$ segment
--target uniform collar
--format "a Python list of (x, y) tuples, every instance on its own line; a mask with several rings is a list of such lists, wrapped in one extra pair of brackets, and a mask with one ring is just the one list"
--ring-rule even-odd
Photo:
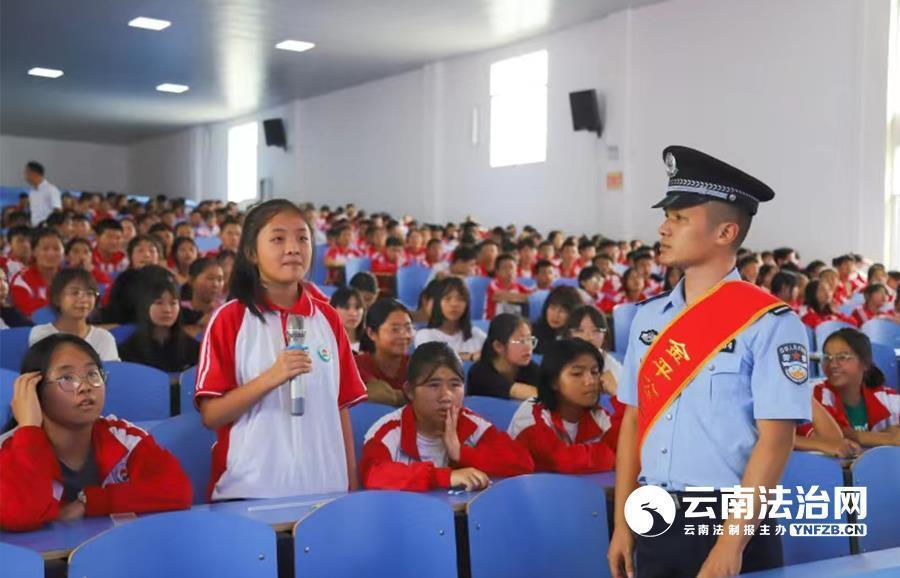
[[(601, 436), (604, 433), (594, 419), (591, 410), (584, 410), (577, 425), (576, 439), (570, 441), (573, 443), (583, 443)], [(559, 434), (563, 434), (568, 438), (568, 433), (565, 428), (564, 421), (558, 411), (551, 411), (550, 414), (552, 423)]]
[[(665, 312), (672, 307), (676, 307), (678, 310), (683, 309), (686, 305), (684, 294), (684, 277), (682, 277), (670, 292), (664, 305), (663, 312)], [(735, 266), (723, 279), (723, 281), (728, 281), (741, 280), (740, 274)]]
[(266, 295), (265, 300), (266, 308), (274, 312), (281, 314), (294, 314), (308, 317), (313, 315), (313, 305), (310, 296), (310, 292), (305, 289), (303, 283), (299, 283), (300, 292), (298, 298), (290, 308), (284, 308), (274, 304)]
[[(862, 384), (862, 395), (863, 401), (866, 411), (866, 417), (870, 430), (876, 425), (882, 421), (890, 417), (890, 412), (881, 402), (876, 396), (876, 392), (881, 388), (874, 388)], [(831, 391), (834, 397), (835, 404), (846, 416), (846, 409), (838, 391), (827, 379), (822, 385)]]
[[(411, 403), (407, 403), (401, 413), (401, 450), (406, 454), (416, 460), (421, 460), (417, 444), (417, 440), (416, 417)], [(477, 429), (477, 425), (465, 415), (465, 409), (461, 409), (457, 423), (457, 434), (461, 444), (465, 442)]]

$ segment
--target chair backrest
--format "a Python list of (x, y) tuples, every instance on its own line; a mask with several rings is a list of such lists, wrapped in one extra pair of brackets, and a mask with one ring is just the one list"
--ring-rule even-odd
[(862, 332), (867, 335), (873, 343), (879, 343), (895, 349), (900, 349), (900, 323), (891, 319), (881, 318), (876, 318), (868, 321), (861, 328)]
[[(278, 578), (276, 536), (268, 525), (238, 515), (194, 510), (196, 511), (172, 512), (142, 517), (102, 533), (78, 547), (69, 558), (69, 576), (98, 578), (118, 578), (122, 576), (133, 578), (147, 578), (163, 576), (185, 576), (233, 578)], [(174, 539), (176, 535), (187, 539)]]
[[(816, 485), (833, 499), (835, 487), (844, 485), (842, 466), (838, 459), (806, 452), (794, 451), (790, 457), (781, 481), (783, 487), (790, 489), (793, 502), (796, 504), (797, 487), (802, 487), (806, 492)], [(803, 563), (849, 555), (850, 551), (850, 542), (848, 538), (834, 538), (826, 541), (819, 537), (807, 537), (791, 536), (786, 533), (782, 538), (785, 565)]]
[(333, 285), (326, 285), (318, 285), (319, 290), (327, 297), (329, 298), (337, 291), (338, 287)]
[(42, 307), (34, 311), (31, 316), (31, 320), (37, 325), (51, 323), (55, 321), (57, 317), (56, 311), (48, 305), (49, 306)]
[(518, 400), (505, 399), (482, 396), (467, 396), (464, 400), (464, 405), (471, 410), (489, 421), (493, 424), (501, 431), (505, 432), (508, 428), (512, 418), (522, 402)]
[(104, 412), (131, 421), (144, 421), (165, 419), (170, 417), (170, 384), (168, 374), (155, 368), (129, 362), (105, 362), (104, 369), (110, 373), (106, 386), (106, 396)]
[(376, 421), (397, 408), (386, 405), (369, 402), (362, 402), (351, 407), (350, 412), (351, 424), (353, 432), (355, 451), (357, 458), (360, 456), (365, 436), (368, 431)]
[(579, 286), (577, 278), (559, 277), (553, 281), (552, 285), (554, 288), (560, 286), (568, 286), (578, 288)]
[(132, 324), (121, 324), (109, 330), (118, 345), (122, 344), (132, 336), (136, 330), (136, 325)]
[(449, 505), (433, 497), (407, 492), (381, 491), (355, 492), (327, 503), (300, 520), (294, 527), (295, 576), (328, 576), (332, 578), (355, 578), (359, 576), (390, 576), (394, 578), (457, 578), (457, 562), (454, 514)]
[(362, 271), (371, 271), (371, 259), (368, 257), (358, 257), (349, 259), (345, 263), (345, 283), (349, 283), (355, 274)]
[(637, 311), (637, 305), (633, 303), (624, 303), (614, 306), (612, 314), (613, 320), (614, 342), (614, 347), (615, 351), (620, 352), (624, 355), (627, 349), (630, 328)]
[(4, 576), (19, 578), (44, 578), (44, 562), (42, 558), (36, 551), (13, 545), (0, 542), (0, 566), (2, 568)]
[(849, 327), (853, 327), (852, 325), (843, 321), (833, 320), (820, 323), (815, 329), (815, 342), (818, 351), (822, 351), (826, 340), (831, 334), (843, 328)]
[(885, 376), (885, 384), (897, 390), (900, 385), (900, 374), (898, 374), (898, 363), (894, 348), (885, 345), (880, 343), (871, 343), (874, 364), (881, 370)]
[(473, 320), (484, 319), (487, 286), (491, 283), (492, 279), (488, 277), (480, 276), (466, 277), (466, 283), (470, 293), (470, 318)]
[(537, 280), (532, 277), (519, 277), (517, 280), (519, 284), (520, 284), (527, 288), (532, 288), (536, 286)]
[(196, 412), (197, 411), (193, 401), (197, 374), (197, 367), (195, 366), (184, 371), (181, 375), (179, 381), (180, 414)]
[(0, 428), (8, 420), (11, 415), (11, 409), (10, 405), (12, 400), (14, 390), (13, 385), (19, 374), (18, 372), (4, 368), (0, 368)]
[(321, 285), (326, 281), (327, 275), (327, 269), (325, 266), (325, 255), (328, 249), (328, 244), (318, 244), (315, 248), (315, 254), (313, 266), (309, 278), (311, 281), (317, 285)]
[(472, 578), (511, 578), (525, 576), (564, 576), (568, 578), (606, 577), (610, 576), (606, 558), (609, 540), (604, 489), (600, 486), (575, 477), (552, 474), (534, 474), (502, 480), (481, 493), (468, 504), (468, 531)]
[(193, 500), (195, 504), (206, 502), (206, 488), (210, 480), (211, 462), (211, 449), (216, 440), (216, 434), (203, 426), (200, 415), (195, 412), (168, 418), (154, 426), (151, 432), (152, 436), (160, 446), (174, 454), (191, 480), (193, 491)]
[(199, 252), (204, 253), (218, 249), (221, 245), (221, 239), (217, 237), (195, 237), (194, 240)]
[(900, 546), (900, 519), (897, 515), (897, 505), (900, 501), (900, 447), (885, 446), (867, 450), (852, 466), (853, 485), (867, 487), (867, 516), (859, 522), (867, 524), (867, 535), (859, 537), (859, 546), (861, 553)]
[(432, 272), (430, 268), (419, 265), (411, 265), (398, 268), (396, 277), (397, 299), (409, 308), (413, 309), (417, 308), (419, 295), (424, 288)]
[(472, 320), (471, 324), (473, 328), (476, 327), (482, 330), (486, 334), (488, 333), (490, 325), (490, 320), (482, 319), (478, 319), (476, 320)]
[(18, 327), (0, 330), (0, 367), (15, 371), (19, 371), (22, 360), (29, 347), (28, 340), (31, 329), (30, 327)]
[(851, 315), (853, 311), (859, 304), (855, 302), (847, 301), (837, 307), (837, 312), (846, 315)]
[(533, 324), (539, 319), (545, 302), (549, 294), (549, 290), (537, 290), (530, 294), (528, 300), (528, 309), (529, 321)]

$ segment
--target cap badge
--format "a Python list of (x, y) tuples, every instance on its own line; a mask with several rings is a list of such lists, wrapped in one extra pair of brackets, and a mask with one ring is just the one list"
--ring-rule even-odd
[(676, 176), (678, 172), (678, 168), (677, 166), (675, 157), (673, 153), (670, 152), (666, 154), (665, 159), (666, 171), (669, 177), (672, 178)]

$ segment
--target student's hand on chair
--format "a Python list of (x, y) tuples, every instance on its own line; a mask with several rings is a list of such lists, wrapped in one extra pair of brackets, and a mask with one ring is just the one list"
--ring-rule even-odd
[(297, 375), (307, 374), (312, 371), (312, 361), (308, 352), (300, 350), (285, 350), (278, 354), (275, 362), (268, 371), (274, 384), (273, 388), (278, 386), (286, 382)]
[(742, 563), (742, 549), (733, 547), (731, 544), (725, 545), (721, 542), (717, 542), (708, 555), (696, 578), (724, 578), (740, 574)]
[(41, 372), (30, 372), (20, 375), (15, 381), (11, 406), (12, 414), (19, 426), (42, 426), (42, 413), (36, 390), (42, 378)]
[(443, 437), (443, 441), (450, 461), (454, 463), (459, 463), (460, 457), (461, 447), (457, 431), (458, 418), (460, 410), (460, 408), (453, 405), (447, 413), (445, 420), (445, 427)]
[(450, 484), (452, 488), (464, 487), (466, 491), (476, 491), (484, 489), (490, 484), (490, 479), (485, 473), (475, 468), (462, 468), (451, 472)]
[(633, 560), (634, 548), (634, 538), (629, 528), (620, 526), (615, 528), (612, 537), (611, 537), (607, 555), (611, 573), (613, 578), (633, 578), (634, 574)]
[(59, 513), (58, 520), (63, 521), (70, 521), (80, 519), (84, 517), (86, 511), (85, 504), (77, 500), (64, 505), (60, 508)]
[(862, 454), (862, 447), (856, 442), (847, 438), (843, 438), (838, 440), (829, 441), (828, 453), (839, 458), (855, 458)]

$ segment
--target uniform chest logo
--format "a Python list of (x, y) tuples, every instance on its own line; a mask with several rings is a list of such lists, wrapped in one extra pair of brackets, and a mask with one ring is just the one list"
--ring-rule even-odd
[(779, 346), (777, 350), (780, 366), (786, 377), (796, 384), (800, 385), (806, 382), (808, 377), (808, 361), (807, 350), (804, 345), (796, 343), (789, 343)]
[(641, 331), (639, 336), (639, 340), (645, 345), (649, 346), (654, 340), (658, 334), (658, 333), (655, 329)]
[(326, 346), (321, 346), (317, 351), (317, 355), (322, 361), (326, 363), (330, 362), (332, 358), (332, 354)]

